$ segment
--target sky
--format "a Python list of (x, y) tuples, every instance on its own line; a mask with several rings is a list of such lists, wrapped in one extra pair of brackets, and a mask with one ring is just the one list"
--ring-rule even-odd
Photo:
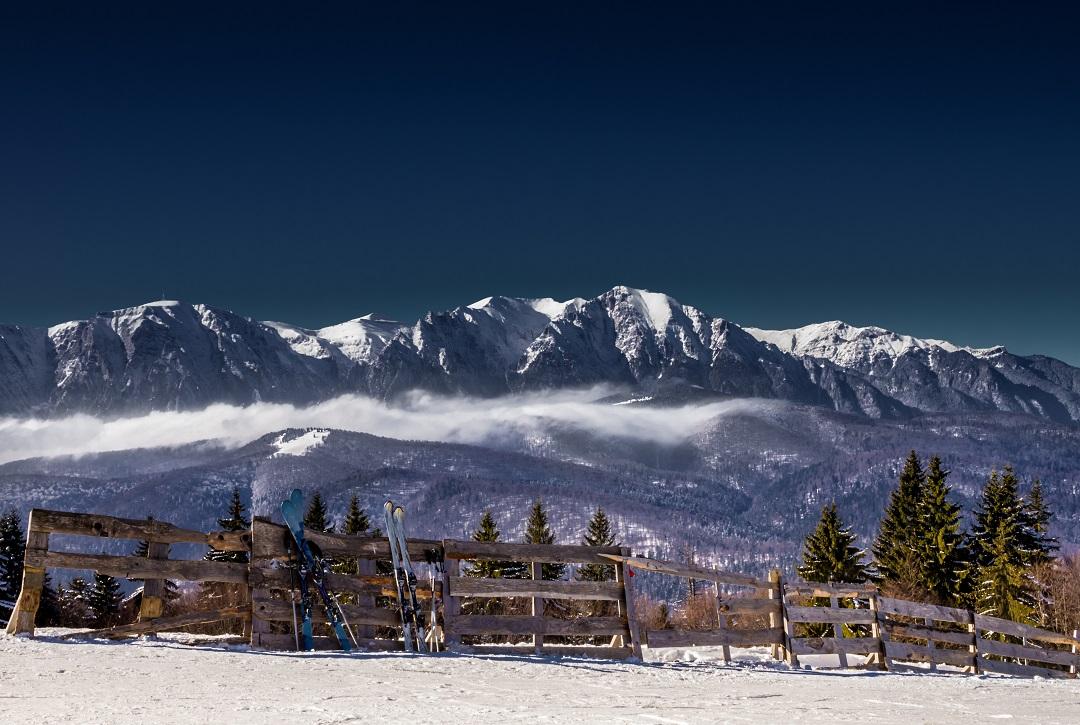
[(317, 327), (375, 311), (405, 320), (491, 295), (589, 297), (620, 283), (665, 292), (686, 303), (746, 325), (783, 328), (834, 318), (972, 345), (1004, 344), (1018, 353), (1042, 352), (1080, 365), (1080, 49), (1077, 11), (1047, 3), (468, 3), (191, 3), (5, 3), (0, 9), (0, 323), (49, 324), (165, 297), (226, 307), (250, 316)]

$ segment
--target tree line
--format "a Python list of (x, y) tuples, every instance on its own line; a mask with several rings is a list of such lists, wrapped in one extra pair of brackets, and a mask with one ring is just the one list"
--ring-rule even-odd
[(1056, 621), (1075, 607), (1080, 574), (1077, 559), (1058, 558), (1059, 543), (1049, 534), (1052, 513), (1044, 498), (1040, 480), (1032, 481), (1025, 495), (1021, 493), (1020, 479), (1010, 465), (989, 474), (967, 528), (961, 507), (951, 499), (948, 472), (940, 458), (933, 455), (924, 468), (917, 452), (910, 451), (886, 506), (869, 553), (856, 546), (856, 537), (843, 522), (834, 503), (825, 506), (815, 529), (807, 536), (798, 575), (809, 581), (856, 583), (874, 581), (889, 596), (975, 610), (981, 614), (1057, 628), (1067, 627), (1069, 623)]

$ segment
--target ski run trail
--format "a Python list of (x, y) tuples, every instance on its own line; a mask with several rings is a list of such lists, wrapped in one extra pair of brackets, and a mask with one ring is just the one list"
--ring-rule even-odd
[(58, 640), (58, 630), (42, 630), (36, 640), (0, 636), (0, 723), (229, 723), (448, 723), (507, 722), (584, 723), (895, 722), (899, 723), (1080, 722), (1080, 682), (908, 671), (887, 673), (823, 669), (824, 657), (811, 669), (795, 670), (768, 660), (766, 650), (743, 650), (741, 661), (727, 666), (709, 659), (715, 652), (657, 650), (639, 664), (577, 658), (533, 657), (524, 647), (522, 655), (413, 655), (402, 653), (269, 653), (215, 643), (186, 644), (187, 634), (119, 642)]

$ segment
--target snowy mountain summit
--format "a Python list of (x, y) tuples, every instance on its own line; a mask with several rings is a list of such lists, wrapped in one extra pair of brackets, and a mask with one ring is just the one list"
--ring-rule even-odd
[(495, 396), (514, 391), (606, 384), (620, 385), (659, 401), (709, 396), (774, 398), (827, 407), (863, 416), (897, 418), (928, 412), (1012, 412), (1065, 421), (1080, 421), (1080, 370), (1045, 356), (1015, 356), (1003, 348), (972, 349), (937, 340), (915, 338), (877, 327), (856, 327), (836, 320), (780, 331), (745, 328), (654, 291), (618, 286), (596, 297), (566, 300), (489, 297), (446, 311), (430, 312), (410, 324), (370, 314), (318, 329), (249, 319), (224, 309), (175, 301), (154, 302), (43, 328), (0, 324), (0, 414), (113, 413), (196, 408), (218, 402), (238, 404), (267, 401), (307, 404), (348, 392), (388, 399), (414, 389), (449, 394)]

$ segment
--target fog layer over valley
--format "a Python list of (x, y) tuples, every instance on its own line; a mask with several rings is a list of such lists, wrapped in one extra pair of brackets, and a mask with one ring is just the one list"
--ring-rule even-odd
[(619, 398), (610, 387), (596, 387), (584, 390), (551, 391), (484, 399), (413, 392), (391, 403), (354, 395), (345, 395), (311, 406), (265, 403), (242, 406), (218, 404), (196, 411), (153, 412), (143, 415), (110, 419), (81, 414), (56, 419), (0, 418), (0, 463), (29, 458), (83, 454), (141, 448), (172, 447), (208, 440), (227, 448), (237, 448), (265, 434), (284, 429), (319, 427), (368, 433), (394, 439), (452, 442), (485, 445), (513, 445), (555, 427), (578, 430), (596, 437), (615, 437), (664, 446), (678, 445), (694, 437), (717, 417), (735, 412), (750, 412), (768, 403), (752, 400), (717, 401), (679, 406), (647, 406), (648, 400)]

